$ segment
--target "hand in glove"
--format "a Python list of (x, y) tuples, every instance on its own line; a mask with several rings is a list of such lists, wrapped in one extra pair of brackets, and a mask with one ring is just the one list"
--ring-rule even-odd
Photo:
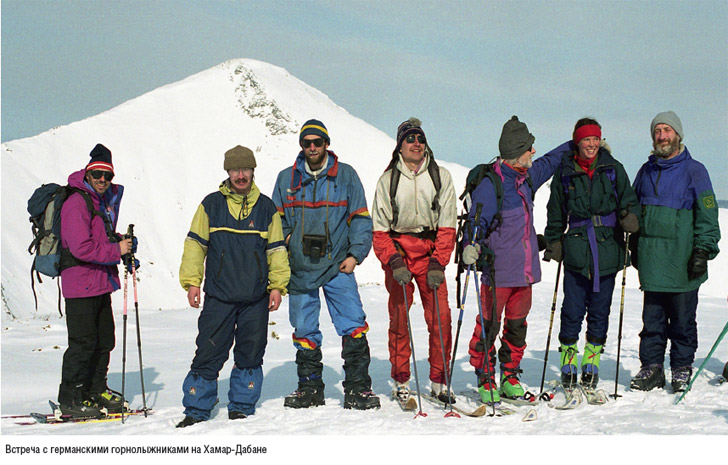
[(537, 240), (538, 248), (539, 252), (544, 250), (547, 248), (548, 244), (544, 236), (540, 234), (537, 234)]
[(463, 250), (462, 255), (462, 262), (466, 265), (471, 265), (475, 264), (480, 256), (481, 249), (479, 244), (475, 243), (476, 244), (470, 244), (466, 246)]
[(619, 217), (619, 223), (623, 231), (632, 234), (636, 234), (639, 230), (639, 221), (637, 217), (634, 213), (630, 212), (625, 209), (620, 212)]
[(392, 256), (389, 261), (389, 266), (391, 267), (394, 279), (401, 285), (406, 285), (411, 281), (412, 275), (410, 271), (407, 268), (402, 256), (397, 253)]
[(427, 284), (430, 288), (434, 289), (438, 289), (445, 279), (444, 272), (445, 267), (440, 264), (434, 257), (431, 257), (428, 264), (427, 279)]
[(561, 262), (563, 258), (562, 244), (561, 241), (556, 241), (549, 244), (546, 248), (544, 254), (544, 261), (549, 261), (553, 259), (557, 262)]
[(688, 262), (688, 278), (691, 280), (697, 279), (707, 273), (707, 268), (708, 252), (702, 249), (694, 248)]
[[(128, 272), (131, 273), (135, 270), (132, 269), (132, 254), (126, 254), (122, 256), (122, 260)], [(140, 261), (134, 257), (133, 261), (134, 269), (138, 270), (140, 267)]]

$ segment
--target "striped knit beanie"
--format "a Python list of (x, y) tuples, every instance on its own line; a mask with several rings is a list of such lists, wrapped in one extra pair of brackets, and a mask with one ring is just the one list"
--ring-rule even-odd
[(91, 160), (90, 160), (85, 169), (86, 172), (93, 170), (104, 170), (114, 172), (112, 161), (112, 155), (109, 149), (101, 144), (97, 144), (90, 153)]
[(299, 145), (306, 135), (316, 135), (321, 136), (325, 140), (327, 144), (330, 144), (330, 138), (327, 129), (324, 124), (320, 121), (315, 119), (310, 119), (303, 125), (300, 131), (299, 138)]

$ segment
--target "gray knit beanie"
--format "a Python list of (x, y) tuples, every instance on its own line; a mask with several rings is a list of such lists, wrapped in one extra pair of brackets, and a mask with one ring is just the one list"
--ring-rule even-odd
[(519, 121), (517, 116), (514, 115), (503, 127), (499, 143), (499, 149), (501, 158), (508, 160), (517, 158), (530, 149), (535, 141), (535, 137), (530, 133), (525, 123)]
[(256, 166), (256, 161), (253, 153), (249, 148), (238, 145), (225, 153), (224, 164), (224, 170), (227, 171), (233, 169), (254, 169)]
[(664, 112), (658, 113), (652, 121), (651, 126), (651, 136), (654, 141), (654, 132), (656, 124), (666, 124), (670, 126), (679, 136), (681, 141), (684, 139), (684, 135), (680, 118), (679, 118), (675, 112), (671, 111)]

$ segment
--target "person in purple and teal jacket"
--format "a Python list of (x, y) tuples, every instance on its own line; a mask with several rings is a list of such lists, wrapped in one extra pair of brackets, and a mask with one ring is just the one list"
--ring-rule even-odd
[(63, 204), (61, 211), (61, 287), (65, 300), (68, 347), (63, 356), (62, 375), (58, 398), (62, 414), (74, 416), (98, 416), (102, 407), (111, 412), (120, 412), (123, 404), (120, 396), (108, 389), (107, 380), (110, 354), (115, 346), (115, 327), (111, 304), (111, 293), (121, 288), (117, 268), (124, 255), (132, 251), (132, 240), (123, 238), (115, 232), (124, 187), (111, 182), (114, 176), (111, 151), (101, 144), (97, 144), (90, 153), (91, 160), (84, 169), (72, 173), (68, 178), (68, 185), (76, 189)]
[[(502, 211), (498, 212), (497, 190), (490, 178), (485, 177), (472, 194), (472, 205), (469, 211), (469, 220), (478, 228), (475, 243), (471, 245), (469, 236), (464, 238), (463, 263), (469, 265), (477, 262), (484, 254), (493, 255), (492, 263), (488, 263), (482, 273), (481, 300), (485, 324), (483, 328), (480, 315), (476, 319), (476, 325), (469, 347), (470, 361), (478, 378), (479, 393), (484, 403), (499, 402), (501, 394), (511, 398), (524, 397), (525, 391), (519, 382), (520, 364), (526, 347), (527, 317), (531, 307), (532, 285), (541, 280), (538, 240), (533, 224), (533, 195), (538, 188), (551, 178), (569, 144), (564, 144), (536, 160), (532, 160), (535, 153), (533, 146), (535, 139), (526, 126), (514, 116), (504, 125), (499, 142), (500, 156), (494, 164), (494, 170), (502, 181)], [(499, 393), (495, 374), (495, 341), (500, 330), (501, 313), (505, 313), (502, 343), (498, 353), (501, 375), (501, 390)], [(495, 289), (497, 321), (493, 323), (493, 285)], [(486, 232), (494, 225), (494, 230), (487, 236)]]
[(631, 381), (631, 389), (647, 391), (665, 386), (665, 377), (663, 367), (668, 339), (673, 392), (685, 391), (692, 375), (692, 365), (698, 345), (697, 330), (698, 287), (708, 279), (708, 261), (716, 257), (720, 238), (717, 203), (708, 172), (703, 164), (693, 159), (683, 143), (684, 135), (681, 121), (673, 111), (658, 113), (650, 124), (654, 150), (635, 178), (633, 185), (642, 208), (639, 237), (631, 244), (633, 265), (638, 269), (641, 288), (644, 292), (643, 315), (643, 328), (640, 334), (639, 354), (641, 369)]

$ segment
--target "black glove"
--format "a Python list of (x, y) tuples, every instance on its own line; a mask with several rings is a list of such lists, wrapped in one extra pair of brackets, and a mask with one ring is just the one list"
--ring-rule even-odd
[(688, 276), (689, 280), (693, 280), (698, 278), (702, 276), (707, 273), (708, 252), (702, 249), (694, 248), (688, 262)]
[(390, 258), (389, 262), (389, 266), (391, 267), (394, 279), (401, 285), (406, 285), (411, 281), (412, 275), (410, 271), (407, 268), (402, 256), (397, 253)]
[(547, 240), (545, 238), (542, 234), (537, 234), (537, 240), (539, 252), (543, 251), (547, 248), (548, 244)]
[(549, 261), (553, 259), (557, 262), (561, 262), (563, 258), (563, 254), (561, 241), (556, 241), (549, 244), (546, 248), (544, 254), (544, 261)]
[(628, 247), (629, 247), (631, 265), (636, 269), (638, 269), (638, 243), (639, 235), (630, 235)]
[(427, 279), (427, 283), (429, 287), (436, 290), (443, 283), (445, 279), (444, 272), (445, 267), (440, 264), (434, 257), (431, 257), (428, 264)]
[(632, 234), (636, 234), (639, 230), (639, 220), (635, 214), (623, 208), (619, 215), (619, 223), (623, 231)]

